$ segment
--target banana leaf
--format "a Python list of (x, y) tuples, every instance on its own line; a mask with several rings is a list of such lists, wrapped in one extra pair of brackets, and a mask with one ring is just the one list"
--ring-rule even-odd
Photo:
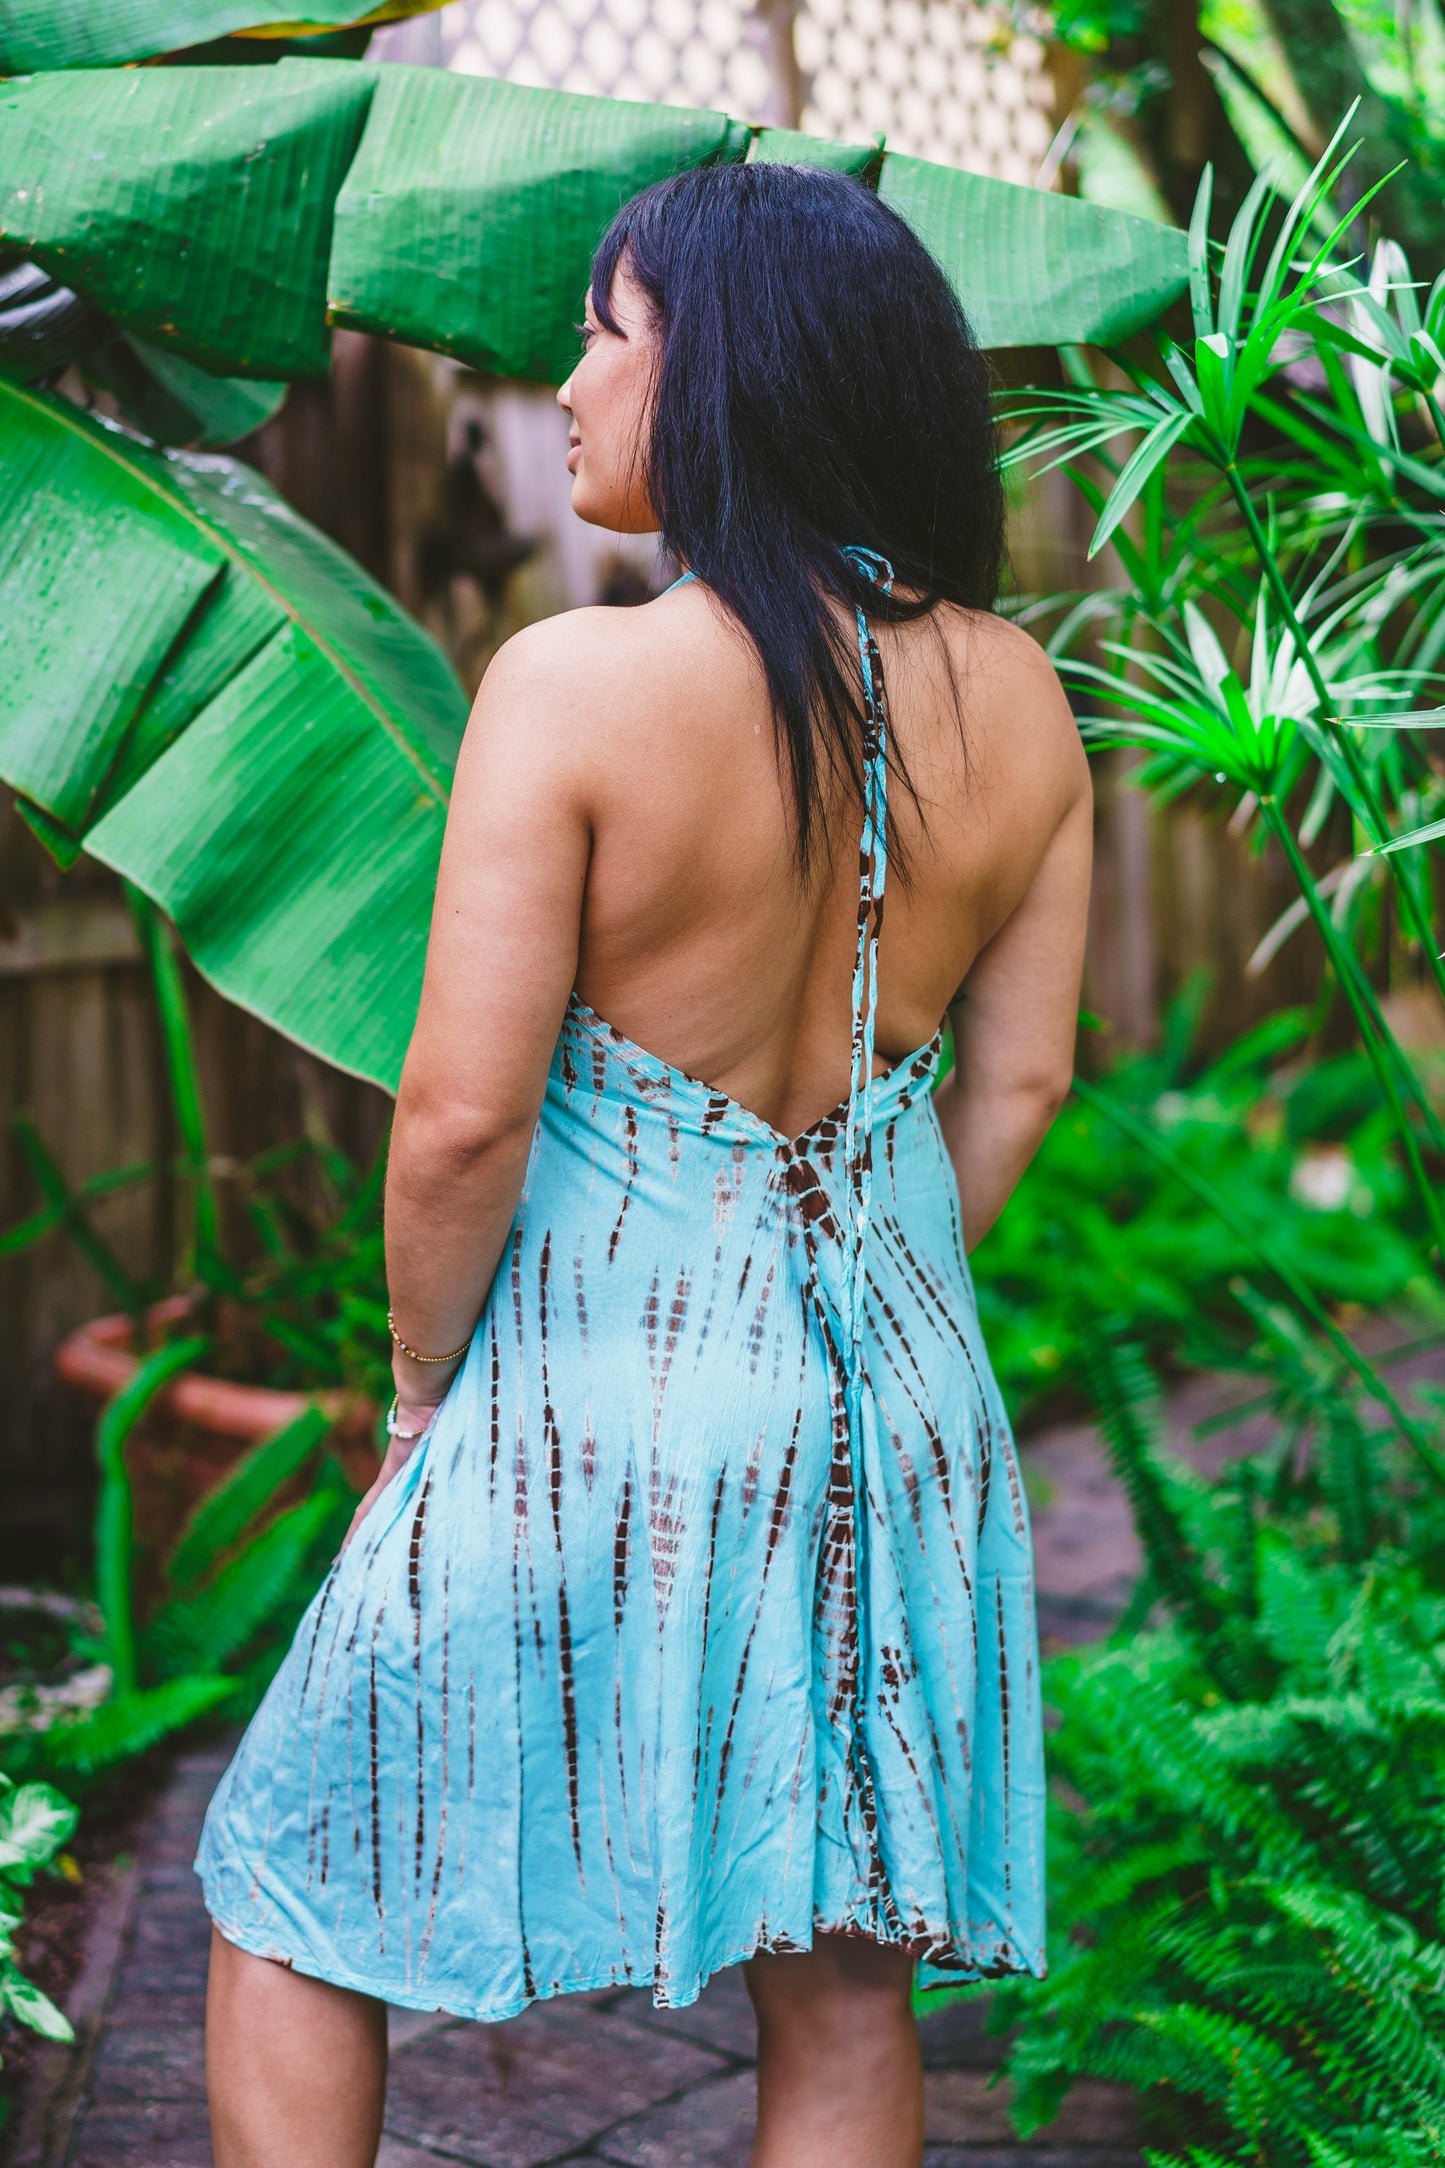
[(336, 203), (329, 295), (333, 322), (443, 351), (499, 373), (540, 381), (562, 381), (577, 360), (576, 334), (592, 250), (613, 215), (629, 197), (659, 178), (705, 163), (743, 159), (751, 131), (720, 113), (529, 89), (508, 82), (398, 65), (381, 68), (362, 142)]
[(222, 992), (342, 1068), (394, 1089), (416, 1008), (449, 783), (467, 700), (442, 652), (386, 593), (247, 468), (222, 456), (156, 451), (49, 395), (0, 384), (0, 674), (0, 771), (50, 841), (83, 847), (135, 883), (174, 919), (194, 961)]
[[(589, 255), (611, 210), (660, 172), (747, 152), (751, 132), (717, 114), (590, 99), (421, 68), (288, 58), (274, 69), (188, 68), (39, 76), (0, 90), (0, 233), (96, 301), (121, 325), (225, 375), (289, 377), (325, 368), (327, 293), (335, 319), (515, 375), (553, 381), (567, 366)], [(951, 278), (986, 345), (1115, 341), (1156, 317), (1187, 284), (1187, 242), (1179, 231), (1072, 199), (900, 157), (835, 146), (836, 161), (871, 174), (881, 158), (880, 195), (910, 221)], [(754, 156), (820, 157), (803, 137), (761, 130)]]
[(333, 204), (361, 136), (377, 70), (345, 62), (287, 60), (275, 68), (169, 68), (42, 75), (0, 86), (0, 233), (122, 325), (220, 375), (277, 379), (326, 374), (330, 344), (325, 313)]
[(0, 376), (25, 385), (53, 377), (75, 362), (89, 381), (113, 392), (125, 417), (156, 442), (210, 446), (231, 443), (257, 429), (279, 409), (288, 388), (284, 382), (260, 383), (215, 375), (111, 327), (93, 304), (58, 283), (39, 265), (20, 257), (0, 255)]
[(867, 145), (845, 144), (784, 128), (763, 128), (758, 131), (751, 153), (752, 162), (776, 162), (814, 165), (873, 180), (881, 166), (884, 153), (882, 136)]
[(5, 0), (0, 9), (0, 75), (27, 74), (47, 70), (96, 67), (132, 62), (195, 46), (241, 30), (262, 36), (271, 27), (293, 35), (298, 29), (324, 30), (385, 21), (431, 11), (446, 0), (392, 0), (367, 10), (352, 0), (304, 0), (305, 22), (279, 22), (264, 0)]
[[(172, 915), (195, 962), (223, 992), (344, 1069), (394, 1088), (415, 1011), (449, 779), (464, 720), (465, 699), (444, 657), (394, 602), (245, 468), (220, 458), (155, 451), (47, 396), (0, 384), (0, 671), (0, 774), (18, 790), (25, 815), (64, 861), (84, 846)], [(718, 115), (573, 98), (430, 71), (287, 59), (275, 69), (187, 68), (44, 76), (0, 86), (0, 230), (158, 349), (234, 375), (287, 377), (325, 366), (328, 278), (337, 317), (520, 375), (555, 376), (568, 364), (588, 255), (610, 210), (658, 173), (717, 158), (818, 155), (805, 139), (746, 130)], [(1145, 223), (1009, 185), (884, 157), (880, 189), (939, 254), (989, 344), (1116, 337), (1166, 306), (1186, 280), (1182, 237)], [(879, 154), (837, 149), (870, 171)]]
[(128, 334), (119, 334), (82, 358), (84, 375), (113, 392), (126, 419), (154, 442), (173, 445), (225, 446), (253, 433), (278, 412), (290, 387), (285, 383), (216, 376), (174, 354)]
[(981, 345), (998, 347), (1118, 342), (1154, 319), (1188, 284), (1187, 238), (1177, 229), (1054, 193), (889, 153), (883, 164), (878, 194), (904, 217), (949, 274)]

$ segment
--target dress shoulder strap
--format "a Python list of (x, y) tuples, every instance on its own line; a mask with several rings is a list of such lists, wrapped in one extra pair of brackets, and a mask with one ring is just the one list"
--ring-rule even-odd
[[(849, 1216), (845, 1332), (847, 1359), (850, 1433), (858, 1439), (863, 1384), (861, 1338), (865, 1269), (865, 1243), (872, 1188), (872, 1125), (877, 1002), (877, 962), (887, 870), (887, 727), (881, 661), (864, 608), (856, 610), (863, 709), (864, 814), (861, 839), (856, 954), (852, 993), (852, 1048), (845, 1137)], [(893, 569), (887, 559), (871, 551), (850, 545), (844, 554), (886, 594), (892, 589)]]

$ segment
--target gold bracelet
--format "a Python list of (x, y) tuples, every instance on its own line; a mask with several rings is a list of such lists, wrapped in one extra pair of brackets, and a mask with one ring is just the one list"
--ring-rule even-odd
[(471, 1346), (472, 1335), (457, 1349), (448, 1354), (431, 1356), (419, 1353), (407, 1344), (395, 1326), (393, 1311), (388, 1309), (387, 1320), (391, 1337), (396, 1346), (411, 1359), (424, 1364), (443, 1364), (459, 1360)]

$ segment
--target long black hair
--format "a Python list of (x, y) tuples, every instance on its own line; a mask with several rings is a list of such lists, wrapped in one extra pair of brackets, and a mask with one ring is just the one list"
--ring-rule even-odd
[[(928, 614), (941, 599), (984, 610), (994, 605), (1002, 563), (1004, 512), (986, 364), (944, 274), (905, 222), (860, 181), (826, 170), (770, 162), (698, 168), (652, 185), (623, 207), (600, 242), (590, 272), (594, 313), (615, 333), (609, 298), (620, 265), (649, 300), (659, 339), (650, 439), (642, 449), (643, 471), (665, 543), (715, 593), (750, 638), (763, 665), (792, 788), (798, 867), (808, 872), (830, 783), (862, 803), (862, 679), (852, 627), (856, 603), (875, 620), (898, 623)], [(897, 585), (886, 597), (843, 551), (858, 545), (889, 559)]]

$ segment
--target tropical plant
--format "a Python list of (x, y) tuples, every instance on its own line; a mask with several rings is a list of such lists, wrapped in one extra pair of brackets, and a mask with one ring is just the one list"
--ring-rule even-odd
[(1394, 231), (1433, 273), (1445, 265), (1445, 220), (1440, 179), (1445, 171), (1445, 32), (1438, 0), (1199, 0), (1181, 7), (1162, 0), (1062, 0), (1038, 9), (1016, 0), (1012, 11), (1020, 29), (1044, 37), (1068, 58), (1060, 74), (1075, 85), (1054, 152), (1056, 161), (1073, 154), (1083, 194), (1135, 204), (1154, 192), (1184, 223), (1203, 161), (1213, 162), (1228, 212), (1239, 208), (1253, 167), (1277, 156), (1297, 175), (1305, 171), (1345, 103), (1357, 100), (1362, 143), (1356, 184), (1363, 190), (1391, 174)]
[(1437, 1333), (1445, 1326), (1445, 1300), (1428, 1266), (1428, 1234), (1392, 1147), (1393, 1123), (1368, 1064), (1360, 1053), (1304, 1058), (1319, 1017), (1312, 1009), (1279, 1011), (1214, 1060), (1201, 1060), (1195, 1048), (1209, 981), (1200, 972), (1167, 1009), (1159, 1047), (1120, 1056), (1102, 1075), (1079, 1083), (971, 1265), (991, 1358), (1016, 1422), (1028, 1423), (1077, 1403), (1087, 1349), (1104, 1324), (1120, 1315), (1151, 1360), (1170, 1369), (1236, 1368), (1248, 1360), (1257, 1325), (1235, 1289), (1243, 1274), (1282, 1300), (1300, 1286), (1333, 1318), (1392, 1311), (1411, 1329)]
[[(1163, 338), (1119, 356), (1133, 383), (1126, 391), (1101, 384), (1080, 360), (1064, 390), (1022, 393), (1010, 406), (1023, 431), (1014, 458), (1070, 467), (1099, 513), (1092, 551), (1115, 544), (1130, 587), (1073, 599), (1053, 638), (1069, 677), (1106, 709), (1081, 723), (1092, 742), (1142, 750), (1136, 780), (1166, 799), (1188, 789), (1232, 804), (1256, 846), (1278, 848), (1298, 887), (1297, 918), (1312, 923), (1392, 1118), (1395, 1141), (1437, 1255), (1445, 1254), (1445, 1207), (1435, 1170), (1445, 1145), (1445, 1127), (1428, 1072), (1401, 1048), (1368, 962), (1366, 905), (1391, 911), (1405, 967), (1445, 998), (1445, 964), (1436, 948), (1432, 862), (1417, 847), (1434, 836), (1442, 786), (1424, 734), (1445, 719), (1435, 705), (1438, 603), (1445, 577), (1437, 508), (1444, 489), (1433, 372), (1433, 333), (1409, 300), (1359, 282), (1337, 256), (1349, 220), (1332, 216), (1328, 202), (1348, 163), (1337, 138), (1268, 235), (1272, 183), (1257, 179), (1219, 252), (1209, 242), (1210, 183), (1206, 173), (1190, 234), (1192, 345)], [(1348, 853), (1326, 886), (1307, 853), (1330, 821), (1348, 833)], [(1190, 514), (1176, 525), (1167, 517), (1166, 460), (1187, 452)], [(1120, 466), (1110, 456), (1111, 443), (1127, 431), (1140, 440)], [(1307, 355), (1325, 397), (1296, 382)], [(1109, 485), (1078, 465), (1100, 456)]]
[[(311, 1143), (270, 1153), (250, 1168), (231, 1169), (252, 1254), (238, 1257), (222, 1237), (226, 1220), (208, 1141), (184, 985), (167, 929), (144, 896), (130, 897), (153, 974), (180, 1155), (173, 1169), (189, 1200), (190, 1232), (177, 1272), (186, 1305), (166, 1323), (151, 1308), (162, 1289), (137, 1281), (90, 1220), (91, 1205), (120, 1186), (155, 1178), (149, 1165), (124, 1169), (72, 1191), (32, 1122), (18, 1124), (19, 1139), (42, 1191), (42, 1208), (0, 1239), (0, 1255), (63, 1231), (73, 1238), (134, 1321), (138, 1361), (131, 1378), (102, 1411), (96, 1433), (95, 1592), (104, 1630), (92, 1653), (104, 1662), (100, 1705), (67, 1707), (55, 1696), (33, 1724), (18, 1721), (6, 1748), (11, 1768), (82, 1779), (137, 1755), (214, 1709), (243, 1710), (258, 1696), (347, 1525), (358, 1494), (327, 1445), (340, 1386), (373, 1405), (389, 1389), (380, 1190), (383, 1160), (362, 1176), (340, 1154)], [(154, 1401), (178, 1374), (200, 1365), (256, 1383), (310, 1390), (321, 1396), (290, 1423), (252, 1448), (195, 1510), (163, 1568), (163, 1597), (141, 1616), (128, 1447)], [(284, 1179), (299, 1169), (326, 1186), (333, 1211), (319, 1225)]]
[[(556, 94), (425, 69), (288, 59), (273, 68), (74, 69), (0, 85), (0, 237), (151, 357), (188, 366), (187, 399), (206, 372), (277, 382), (326, 371), (331, 322), (407, 340), (510, 375), (558, 381), (573, 357), (572, 325), (599, 229), (625, 197), (659, 175), (712, 159), (778, 155), (815, 158), (865, 174), (911, 220), (951, 270), (988, 342), (1127, 336), (1170, 302), (1187, 276), (1182, 235), (1070, 200), (905, 158), (744, 126), (721, 115)], [(243, 466), (143, 444), (43, 390), (0, 386), (0, 612), (8, 631), (0, 768), (38, 832), (63, 859), (83, 848), (117, 868), (172, 916), (197, 964), (224, 992), (341, 1066), (394, 1088), (413, 1015), (448, 784), (466, 705), (449, 667), (417, 626)], [(34, 15), (74, 29), (120, 12), (75, 6)]]
[(45, 1723), (16, 1729), (5, 1741), (7, 1765), (13, 1773), (82, 1782), (147, 1750), (211, 1712), (244, 1715), (256, 1704), (349, 1523), (358, 1495), (327, 1445), (331, 1420), (316, 1406), (252, 1448), (197, 1506), (164, 1566), (164, 1593), (142, 1618), (136, 1602), (136, 1553), (126, 1446), (147, 1409), (176, 1371), (206, 1353), (206, 1339), (194, 1336), (154, 1349), (103, 1413), (96, 1432), (100, 1481), (95, 1530), (96, 1590), (104, 1631), (96, 1649), (109, 1666), (111, 1692), (97, 1706), (49, 1711)]
[[(1053, 1659), (1046, 1668), (1054, 1776), (1050, 1978), (1004, 1989), (993, 2022), (1018, 2027), (1009, 2062), (1021, 2131), (1047, 2124), (1074, 2078), (1085, 2073), (1139, 2088), (1156, 2168), (1319, 2168), (1348, 2161), (1390, 2168), (1445, 2159), (1445, 1879), (1445, 1595), (1437, 1566), (1445, 1500), (1348, 1389), (1278, 1317), (1270, 1360), (1281, 1421), (1276, 1444), (1208, 1485), (1160, 1453), (1151, 1429), (1152, 1380), (1136, 1349), (1116, 1338), (1096, 1341), (1090, 1376), (1116, 1468), (1130, 1490), (1148, 1566), (1125, 1628), (1104, 1647)], [(1137, 1629), (1156, 1604), (1167, 1622)]]
[[(0, 1256), (15, 1255), (58, 1233), (73, 1241), (133, 1324), (138, 1349), (200, 1332), (213, 1373), (268, 1387), (326, 1393), (342, 1389), (372, 1403), (389, 1395), (382, 1217), (383, 1149), (365, 1169), (316, 1136), (272, 1148), (248, 1164), (219, 1159), (211, 1150), (187, 992), (168, 927), (139, 890), (128, 896), (152, 979), (179, 1155), (165, 1168), (142, 1162), (71, 1187), (32, 1117), (18, 1117), (14, 1133), (41, 1195), (40, 1207), (0, 1235)], [(153, 1182), (163, 1173), (176, 1184), (187, 1231), (166, 1281), (138, 1279), (94, 1224), (93, 1207), (120, 1189)], [(162, 1297), (183, 1295), (183, 1312), (154, 1315)]]
[(47, 1995), (21, 1971), (15, 1959), (16, 1940), (24, 1919), (24, 1894), (38, 1874), (49, 1870), (78, 1825), (78, 1809), (51, 1785), (35, 1782), (16, 1785), (9, 1776), (0, 1773), (0, 2017), (8, 2015), (27, 2028), (56, 2041), (72, 2040), (72, 2026)]
[(0, 76), (128, 63), (235, 38), (254, 38), (264, 47), (284, 40), (288, 46), (301, 35), (309, 44), (329, 33), (425, 13), (444, 4), (444, 0), (384, 0), (368, 9), (354, 0), (308, 0), (306, 19), (278, 21), (259, 0), (126, 0), (125, 6), (97, 6), (94, 0), (9, 0), (0, 27)]
[[(1440, 1396), (1405, 1401), (1340, 1326), (1281, 1212), (1259, 1215), (1242, 1168), (1213, 1169), (1110, 1082), (1079, 1080), (1080, 1096), (1239, 1237), (1233, 1296), (1275, 1442), (1207, 1484), (1160, 1453), (1149, 1417), (1155, 1385), (1132, 1325), (1092, 1315), (1072, 1350), (1135, 1511), (1147, 1569), (1116, 1637), (1102, 1648), (1051, 1661), (1055, 1936), (1049, 1981), (1006, 1988), (996, 2015), (1019, 2028), (1009, 2059), (1022, 2129), (1047, 2123), (1074, 2077), (1087, 2073), (1137, 2087), (1160, 2168), (1316, 2168), (1445, 2160), (1445, 1882), (1445, 1588), (1438, 1566), (1445, 1500)], [(1306, 1123), (1348, 1077), (1397, 1199), (1438, 1279), (1442, 1245), (1439, 1065), (1402, 1047), (1391, 1022), (1390, 981), (1441, 996), (1431, 840), (1440, 833), (1441, 785), (1429, 731), (1437, 725), (1442, 592), (1439, 296), (1417, 297), (1398, 251), (1385, 246), (1364, 278), (1347, 262), (1339, 139), (1289, 205), (1276, 207), (1267, 178), (1249, 190), (1222, 249), (1210, 242), (1208, 177), (1191, 228), (1191, 342), (1137, 341), (1115, 356), (1127, 388), (1071, 355), (1066, 386), (1015, 399), (1019, 458), (1069, 467), (1123, 573), (1117, 586), (1025, 605), (1094, 709), (1082, 725), (1093, 743), (1132, 749), (1135, 780), (1165, 802), (1187, 791), (1227, 806), (1255, 848), (1279, 852), (1298, 891), (1266, 945), (1314, 931), (1358, 1051), (1301, 1071)], [(1303, 1044), (1296, 1018), (1267, 1028)]]

